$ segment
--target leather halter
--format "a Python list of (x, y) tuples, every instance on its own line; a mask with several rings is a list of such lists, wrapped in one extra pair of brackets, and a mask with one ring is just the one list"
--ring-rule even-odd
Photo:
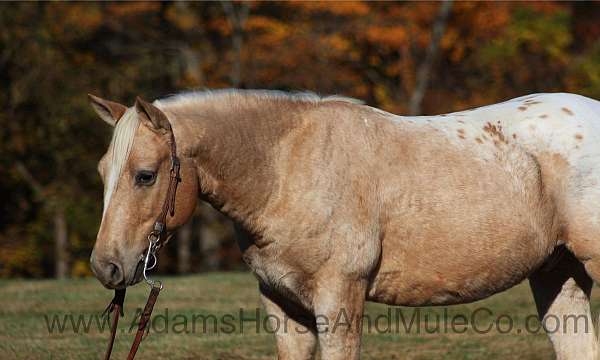
[[(166, 130), (170, 133), (169, 141), (171, 160), (170, 178), (166, 196), (161, 211), (154, 224), (153, 229), (148, 236), (149, 245), (145, 254), (141, 257), (140, 262), (143, 262), (143, 275), (146, 282), (150, 285), (151, 289), (147, 302), (140, 318), (136, 335), (127, 358), (129, 360), (133, 360), (141, 342), (155, 303), (159, 294), (163, 287), (160, 281), (152, 280), (148, 278), (146, 272), (156, 266), (157, 262), (156, 253), (165, 243), (168, 236), (166, 226), (167, 214), (174, 217), (177, 186), (181, 180), (180, 173), (180, 162), (177, 156), (176, 144), (174, 134), (170, 124)], [(109, 360), (111, 355), (118, 324), (119, 315), (124, 315), (123, 310), (123, 305), (125, 297), (126, 289), (115, 289), (115, 294), (111, 302), (104, 311), (103, 315), (106, 314), (114, 313), (109, 342), (105, 356), (105, 360)], [(149, 267), (149, 261), (152, 256), (153, 264)]]

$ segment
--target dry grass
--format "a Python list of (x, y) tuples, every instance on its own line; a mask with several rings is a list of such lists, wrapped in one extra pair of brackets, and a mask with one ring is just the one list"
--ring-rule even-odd
[[(156, 305), (155, 316), (154, 330), (143, 342), (140, 351), (141, 358), (198, 359), (271, 359), (275, 357), (274, 338), (262, 325), (257, 333), (255, 321), (247, 321), (241, 334), (238, 324), (240, 308), (247, 318), (254, 317), (256, 308), (260, 308), (255, 279), (247, 273), (216, 273), (195, 276), (164, 278), (165, 288)], [(522, 284), (507, 292), (473, 304), (442, 308), (420, 308), (422, 323), (417, 332), (415, 324), (410, 332), (404, 331), (401, 321), (398, 326), (400, 331), (396, 331), (393, 315), (390, 333), (377, 333), (373, 327), (364, 336), (362, 359), (502, 359), (519, 357), (523, 359), (547, 359), (553, 357), (551, 346), (543, 332), (532, 334), (524, 331), (526, 318), (536, 313), (527, 284)], [(89, 332), (75, 333), (70, 327), (62, 332), (49, 333), (45, 318), (70, 313), (88, 318), (102, 310), (111, 297), (111, 293), (103, 288), (93, 279), (63, 281), (47, 280), (38, 281), (0, 280), (0, 359), (7, 359), (85, 359), (102, 357), (108, 334), (93, 326)], [(133, 336), (135, 308), (143, 306), (148, 289), (141, 285), (128, 291), (125, 307), (126, 315), (121, 324), (121, 333), (117, 339), (114, 358), (124, 358)], [(480, 330), (493, 326), (490, 331), (480, 334), (472, 326), (458, 326), (464, 333), (445, 331), (442, 320), (440, 331), (426, 332), (434, 328), (434, 322), (424, 323), (425, 316), (431, 321), (437, 314), (443, 319), (446, 310), (448, 320), (461, 314), (469, 317), (479, 308), (490, 309), (478, 311), (474, 325)], [(202, 322), (198, 316), (213, 315), (220, 319), (228, 314), (232, 315), (230, 327), (220, 320), (216, 333), (210, 325), (205, 333), (202, 329)], [(510, 332), (503, 334), (496, 329), (496, 318), (503, 314), (510, 316), (515, 324)], [(368, 303), (367, 312), (373, 322), (378, 315), (386, 316), (388, 307)], [(408, 325), (414, 309), (400, 308)], [(594, 309), (600, 308), (600, 297), (595, 296)], [(196, 330), (192, 331), (191, 325), (194, 314), (196, 318)], [(505, 317), (499, 322), (503, 328), (509, 325)], [(186, 318), (188, 333), (182, 333)], [(166, 328), (164, 318), (169, 318)], [(380, 325), (385, 324), (380, 317)]]

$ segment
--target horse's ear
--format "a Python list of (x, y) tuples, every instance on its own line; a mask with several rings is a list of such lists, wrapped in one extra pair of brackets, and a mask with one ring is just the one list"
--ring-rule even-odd
[(97, 114), (106, 122), (112, 126), (114, 126), (126, 111), (127, 107), (121, 104), (100, 98), (91, 94), (88, 94), (88, 99)]
[(144, 122), (151, 127), (150, 128), (161, 132), (166, 131), (171, 131), (171, 126), (166, 115), (162, 111), (152, 104), (144, 100), (140, 97), (136, 97), (135, 107), (138, 114), (143, 123)]

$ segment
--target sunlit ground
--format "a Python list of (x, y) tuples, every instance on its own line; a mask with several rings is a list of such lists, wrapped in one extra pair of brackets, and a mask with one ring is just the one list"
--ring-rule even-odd
[[(421, 308), (419, 313), (410, 308), (391, 308), (391, 318), (385, 305), (368, 304), (367, 313), (371, 322), (370, 334), (366, 323), (362, 352), (362, 359), (505, 359), (518, 357), (522, 359), (547, 359), (553, 357), (551, 346), (542, 330), (535, 334), (528, 333), (526, 327), (527, 317), (536, 313), (526, 282), (506, 292), (473, 304), (449, 307), (445, 316), (443, 308)], [(248, 273), (214, 273), (203, 275), (163, 278), (165, 288), (156, 304), (154, 322), (149, 336), (143, 341), (138, 355), (140, 359), (156, 358), (185, 359), (271, 359), (275, 357), (274, 338), (262, 319), (255, 321), (258, 307), (261, 317), (265, 315), (259, 304), (256, 280)], [(61, 281), (51, 280), (34, 281), (0, 280), (0, 359), (43, 359), (57, 358), (76, 359), (102, 358), (108, 336), (108, 326), (102, 333), (93, 317), (102, 311), (112, 296), (111, 292), (102, 288), (95, 279)], [(139, 285), (128, 291), (125, 305), (126, 315), (120, 323), (120, 333), (117, 338), (113, 358), (125, 358), (136, 328), (135, 320), (136, 308), (143, 306), (147, 295), (147, 286)], [(77, 322), (79, 317), (86, 322), (92, 319), (92, 325), (86, 332), (81, 325), (78, 333), (74, 332), (70, 319)], [(65, 314), (72, 314), (61, 333), (56, 322), (52, 334), (48, 328), (53, 319), (63, 321)], [(594, 299), (594, 310), (600, 309), (600, 294), (596, 293)], [(540, 325), (530, 317), (529, 328), (534, 331)], [(239, 326), (241, 309), (244, 318), (243, 329)], [(345, 326), (340, 318), (340, 327)]]

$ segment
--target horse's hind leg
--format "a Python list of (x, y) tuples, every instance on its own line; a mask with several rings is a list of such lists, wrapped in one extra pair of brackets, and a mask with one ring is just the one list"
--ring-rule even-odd
[(589, 299), (593, 282), (587, 274), (583, 265), (567, 249), (559, 247), (556, 252), (563, 252), (552, 256), (561, 256), (555, 264), (551, 262), (534, 273), (529, 279), (540, 319), (545, 325), (546, 330), (555, 350), (558, 359), (575, 359), (579, 360), (596, 359), (597, 355), (597, 343), (591, 316)]

